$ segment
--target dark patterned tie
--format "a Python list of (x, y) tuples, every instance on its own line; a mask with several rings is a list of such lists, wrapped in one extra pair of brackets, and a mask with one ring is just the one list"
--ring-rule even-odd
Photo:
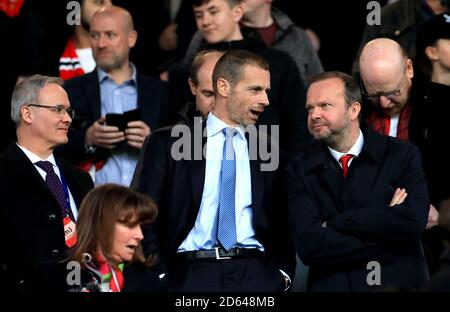
[(59, 178), (54, 171), (52, 163), (48, 161), (39, 161), (35, 163), (35, 164), (46, 172), (45, 180), (54, 196), (57, 200), (59, 204), (64, 217), (68, 215), (72, 221), (74, 218), (70, 209), (70, 204), (66, 202), (68, 198), (66, 200), (65, 192), (62, 184)]

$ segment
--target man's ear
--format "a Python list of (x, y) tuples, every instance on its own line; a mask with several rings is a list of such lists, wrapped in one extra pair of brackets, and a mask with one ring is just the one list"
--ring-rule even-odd
[(361, 110), (361, 104), (358, 102), (353, 102), (350, 108), (351, 112), (351, 119), (353, 120), (358, 119), (358, 115), (360, 114)]
[(436, 49), (436, 47), (431, 46), (427, 46), (425, 49), (425, 55), (432, 61), (437, 61), (438, 59), (438, 55)]
[(128, 38), (128, 45), (130, 49), (134, 47), (136, 43), (138, 34), (136, 30), (132, 30), (129, 35)]
[(217, 90), (219, 95), (225, 98), (226, 98), (229, 96), (231, 89), (231, 87), (229, 83), (226, 79), (222, 78), (218, 78), (217, 83)]
[(197, 92), (198, 92), (196, 84), (193, 82), (191, 78), (189, 78), (188, 81), (191, 92), (194, 96), (197, 96)]
[(406, 73), (408, 78), (411, 79), (412, 79), (414, 75), (414, 71), (413, 64), (411, 59), (407, 59), (406, 66)]
[(244, 11), (242, 5), (243, 4), (236, 4), (232, 9), (233, 15), (233, 19), (236, 23), (240, 22), (244, 15)]
[(32, 109), (28, 106), (25, 105), (20, 108), (20, 113), (23, 121), (28, 124), (31, 124), (33, 119), (33, 114)]

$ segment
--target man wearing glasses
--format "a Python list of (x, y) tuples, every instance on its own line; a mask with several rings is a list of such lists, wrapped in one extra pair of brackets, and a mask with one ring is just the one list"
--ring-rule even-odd
[(86, 193), (94, 186), (88, 174), (53, 156), (53, 150), (58, 146), (68, 142), (67, 133), (74, 116), (74, 111), (70, 106), (67, 94), (62, 87), (62, 81), (58, 78), (35, 75), (18, 84), (13, 93), (11, 105), (11, 118), (16, 125), (17, 143), (13, 143), (4, 155), (0, 156), (0, 197), (3, 201), (0, 210), (0, 290), (25, 291), (39, 290), (50, 291), (63, 291), (67, 289), (66, 266), (62, 261), (67, 258), (67, 252), (77, 243), (76, 226), (79, 206)]
[[(441, 127), (441, 130), (436, 131), (432, 121), (436, 119), (436, 114), (440, 114), (442, 110), (426, 106), (427, 94), (420, 90), (421, 85), (417, 79), (413, 79), (414, 73), (413, 64), (400, 45), (391, 39), (380, 38), (368, 42), (362, 50), (359, 63), (362, 82), (361, 88), (368, 103), (364, 107), (363, 115), (366, 121), (376, 132), (412, 142), (419, 147), (423, 160), (423, 165), (427, 178), (434, 174), (430, 169), (430, 152), (429, 147), (431, 142), (435, 142), (437, 135), (448, 130)], [(431, 274), (434, 270), (440, 250), (439, 244), (432, 237), (437, 229), (426, 231), (424, 237), (425, 251)], [(430, 229), (437, 224), (438, 212), (436, 208), (439, 203), (431, 201), (428, 220), (426, 228)], [(435, 242), (427, 243), (430, 239)], [(429, 192), (433, 191), (429, 186)]]
[(409, 139), (409, 123), (413, 105), (411, 99), (412, 79), (414, 74), (412, 61), (406, 55), (402, 48), (394, 40), (383, 38), (373, 40), (366, 44), (362, 51), (360, 59), (360, 66), (363, 95), (374, 105), (367, 105), (365, 114), (367, 123), (372, 126), (376, 132), (405, 140)]

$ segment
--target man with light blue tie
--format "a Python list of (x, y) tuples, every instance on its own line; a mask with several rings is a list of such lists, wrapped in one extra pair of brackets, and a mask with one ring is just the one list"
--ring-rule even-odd
[[(214, 108), (202, 124), (178, 125), (156, 131), (149, 138), (137, 189), (154, 198), (159, 207), (158, 219), (154, 224), (144, 227), (144, 249), (147, 254), (155, 253), (159, 258), (159, 271), (166, 274), (164, 278), (170, 291), (207, 291), (211, 292), (232, 291), (282, 291), (289, 288), (295, 265), (294, 251), (288, 234), (286, 212), (286, 196), (282, 195), (283, 185), (280, 172), (280, 162), (268, 170), (264, 165), (280, 157), (279, 151), (268, 136), (254, 127), (259, 115), (269, 104), (270, 77), (268, 65), (262, 58), (246, 51), (237, 50), (226, 53), (219, 59), (213, 71)], [(271, 157), (261, 157), (260, 145), (270, 146)]]

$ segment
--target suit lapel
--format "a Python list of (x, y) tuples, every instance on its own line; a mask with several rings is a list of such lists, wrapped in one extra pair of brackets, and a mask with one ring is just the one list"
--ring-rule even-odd
[(341, 193), (343, 180), (342, 173), (337, 164), (329, 153), (326, 147), (321, 145), (317, 143), (314, 148), (312, 152), (313, 157), (307, 165), (308, 167), (308, 172), (309, 172), (317, 176), (317, 178), (324, 189), (325, 189), (329, 192), (325, 192), (330, 195), (338, 210), (342, 209), (341, 204)]
[(42, 190), (42, 194), (51, 198), (59, 208), (59, 204), (53, 194), (49, 188), (47, 184), (37, 170), (34, 165), (18, 146), (14, 143), (10, 148), (8, 152), (8, 156), (11, 164), (11, 168), (13, 172), (17, 172), (17, 176), (19, 179), (23, 179), (21, 184), (31, 186), (40, 190)]
[(141, 111), (141, 117), (148, 125), (152, 129), (156, 129), (156, 127), (159, 127), (157, 116), (160, 116), (160, 112), (158, 111), (159, 107), (158, 105), (155, 105), (155, 99), (152, 99), (151, 95), (154, 94), (153, 90), (150, 86), (138, 72), (136, 76), (137, 90), (137, 106)]
[(264, 178), (262, 173), (260, 169), (261, 163), (259, 159), (254, 160), (250, 160), (251, 184), (252, 199), (253, 217), (253, 225), (255, 229), (256, 220), (259, 220), (260, 213), (262, 212), (262, 208), (263, 206), (262, 202), (264, 194)]
[[(256, 159), (250, 159), (252, 158), (249, 151), (249, 157), (251, 180), (252, 203), (253, 213), (253, 225), (255, 228), (255, 223), (259, 218), (259, 216), (262, 210), (262, 202), (264, 194), (264, 179), (263, 175), (261, 171), (261, 161), (258, 156)], [(259, 129), (256, 133), (250, 132), (244, 132), (247, 140), (247, 146), (250, 152), (250, 142), (259, 142), (259, 144), (263, 144), (259, 140), (258, 133), (260, 136)], [(250, 135), (257, 136), (254, 138), (250, 138)]]
[[(369, 128), (367, 129), (362, 127), (365, 140), (363, 148), (358, 158), (353, 161), (350, 167), (354, 166), (347, 177), (347, 182), (348, 184), (345, 189), (351, 189), (353, 192), (344, 192), (343, 201), (346, 203), (355, 202), (354, 198), (359, 196), (357, 194), (370, 194), (379, 176), (382, 167), (381, 165), (384, 161), (385, 153), (387, 144), (382, 140), (386, 140), (386, 137), (377, 134)], [(351, 208), (349, 205), (345, 205), (346, 207)]]
[(76, 208), (78, 209), (81, 203), (80, 200), (83, 196), (82, 190), (81, 190), (79, 182), (72, 173), (69, 169), (67, 164), (63, 162), (58, 159), (56, 159), (56, 161), (61, 173), (66, 181), (69, 189), (72, 195), (77, 207)]
[(97, 69), (96, 71), (96, 68), (94, 71), (88, 74), (88, 78), (86, 81), (86, 95), (89, 107), (94, 116), (94, 120), (98, 120), (101, 116), (101, 103), (100, 86)]
[[(196, 141), (200, 139), (196, 133), (196, 132), (201, 131), (202, 135), (206, 126), (206, 120), (201, 124), (201, 128), (196, 126), (190, 127), (192, 135), (191, 136), (191, 160), (188, 159), (191, 182), (194, 204), (194, 211), (191, 212), (195, 216), (197, 215), (200, 207), (203, 191), (205, 178), (206, 162), (204, 155), (198, 159), (196, 159), (200, 156), (196, 154), (194, 150), (198, 144)], [(201, 142), (202, 152), (207, 142), (207, 136), (201, 136)]]
[(322, 151), (319, 157), (321, 165), (319, 168), (324, 170), (319, 170), (319, 177), (326, 186), (332, 193), (335, 199), (339, 199), (340, 197), (343, 180), (342, 172), (335, 161), (330, 156), (327, 151)]

